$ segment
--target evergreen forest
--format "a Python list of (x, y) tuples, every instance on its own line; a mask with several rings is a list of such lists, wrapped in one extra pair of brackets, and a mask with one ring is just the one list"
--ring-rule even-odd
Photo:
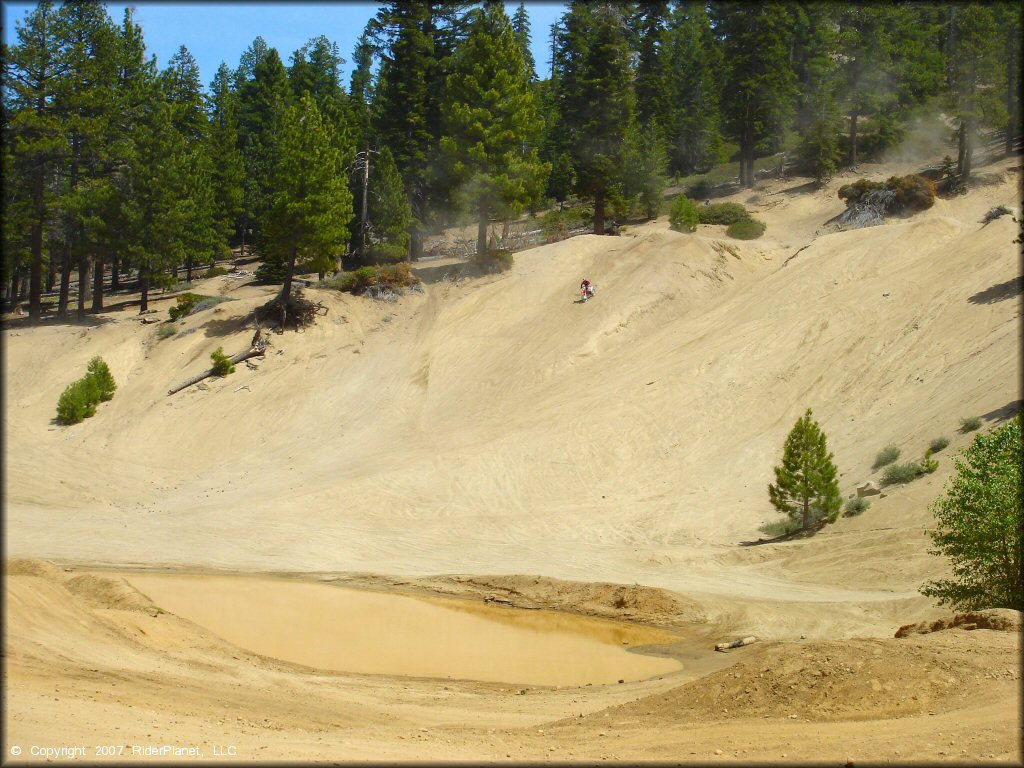
[[(3, 47), (3, 291), (7, 302), (27, 300), (31, 319), (41, 318), (44, 294), (54, 295), (57, 318), (102, 312), (105, 294), (131, 284), (146, 297), (238, 252), (260, 257), (262, 279), (288, 286), (299, 262), (319, 274), (421, 258), (426, 237), (458, 222), (476, 224), (478, 253), (488, 249), (488, 225), (555, 208), (587, 206), (595, 234), (629, 217), (658, 215), (667, 185), (732, 162), (739, 185), (752, 188), (759, 169), (781, 165), (820, 181), (899, 146), (925, 118), (939, 122), (955, 151), (950, 171), (967, 179), (977, 147), (997, 145), (1011, 152), (1020, 131), (1020, 3), (917, 2), (571, 2), (551, 29), (532, 29), (525, 4), (509, 16), (503, 3), (436, 0), (383, 2), (351, 52), (352, 76), (343, 82), (345, 59), (327, 30), (295, 51), (277, 51), (258, 36), (233, 66), (224, 61), (208, 84), (185, 45), (163, 65), (147, 55), (143, 32), (130, 8), (116, 21), (100, 1), (41, 2), (16, 21), (12, 45)], [(529, 43), (544, 35), (551, 60), (534, 62)]]

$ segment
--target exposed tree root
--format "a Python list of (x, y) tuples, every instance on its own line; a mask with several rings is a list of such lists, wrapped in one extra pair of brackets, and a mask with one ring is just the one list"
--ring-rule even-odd
[(300, 330), (315, 323), (315, 317), (326, 315), (328, 308), (323, 306), (321, 302), (314, 302), (304, 297), (301, 288), (296, 288), (286, 300), (280, 292), (270, 301), (255, 310), (256, 321), (276, 324), (279, 333), (283, 333), (284, 329)]

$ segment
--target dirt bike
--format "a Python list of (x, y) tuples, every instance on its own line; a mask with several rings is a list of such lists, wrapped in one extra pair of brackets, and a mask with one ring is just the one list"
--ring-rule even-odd
[(596, 287), (592, 284), (586, 288), (581, 288), (578, 293), (579, 297), (576, 303), (585, 303), (588, 299), (593, 297), (596, 292)]

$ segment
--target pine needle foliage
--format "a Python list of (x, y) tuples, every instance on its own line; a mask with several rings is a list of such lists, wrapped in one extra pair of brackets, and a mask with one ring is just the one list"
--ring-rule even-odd
[(778, 511), (787, 515), (805, 532), (822, 521), (833, 522), (836, 518), (842, 503), (837, 480), (837, 471), (832, 454), (828, 452), (826, 437), (813, 417), (811, 409), (807, 409), (805, 415), (799, 418), (785, 441), (782, 463), (774, 469), (776, 482), (769, 485), (769, 497), (772, 504)]
[(98, 355), (89, 362), (86, 375), (66, 387), (59, 398), (57, 408), (57, 422), (66, 425), (76, 424), (94, 415), (98, 404), (111, 400), (117, 387), (108, 366)]
[(214, 373), (221, 376), (225, 376), (235, 371), (235, 367), (228, 356), (224, 352), (222, 347), (218, 347), (211, 355), (212, 367)]

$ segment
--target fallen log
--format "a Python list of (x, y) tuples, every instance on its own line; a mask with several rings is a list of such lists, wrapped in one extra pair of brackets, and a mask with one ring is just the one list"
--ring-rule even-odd
[(757, 638), (753, 636), (749, 636), (729, 642), (715, 644), (715, 651), (725, 651), (734, 648), (745, 646), (750, 644), (756, 642)]
[[(262, 336), (258, 328), (254, 337), (250, 349), (232, 356), (229, 360), (232, 364), (236, 364), (257, 356), (263, 356), (269, 344), (269, 339)], [(212, 368), (189, 379), (168, 391), (167, 395), (170, 396), (211, 376), (217, 375)]]

